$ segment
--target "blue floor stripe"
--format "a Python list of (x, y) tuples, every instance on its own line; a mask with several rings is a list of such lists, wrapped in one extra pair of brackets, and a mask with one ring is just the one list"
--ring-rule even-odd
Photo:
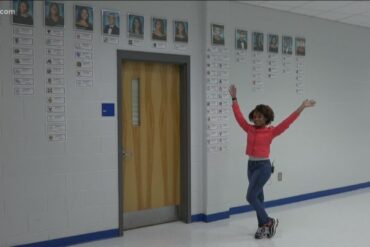
[[(29, 244), (17, 245), (17, 247), (60, 247), (84, 243), (99, 240), (110, 238), (119, 237), (119, 229), (108, 230), (63, 238), (34, 243)], [(338, 188), (315, 192), (280, 199), (269, 201), (265, 203), (266, 207), (272, 207), (298, 202), (318, 198), (351, 191), (370, 187), (370, 182), (367, 182), (359, 184), (353, 185)], [(211, 222), (228, 218), (230, 217), (230, 215), (242, 213), (249, 212), (253, 210), (249, 204), (244, 206), (232, 207), (228, 211), (216, 213), (208, 215), (204, 214), (200, 214), (192, 215), (192, 222)]]
[(113, 229), (111, 230), (101, 231), (99, 232), (91, 233), (80, 235), (63, 238), (52, 240), (34, 243), (28, 244), (18, 245), (15, 247), (61, 247), (89, 242), (99, 240), (110, 238), (118, 237), (119, 235), (119, 230), (117, 229)]
[[(313, 199), (332, 195), (336, 194), (343, 193), (359, 189), (368, 188), (370, 187), (370, 182), (363, 183), (342, 187), (331, 189), (315, 192), (294, 196), (265, 202), (265, 206), (266, 208), (279, 206), (298, 202)], [(230, 208), (229, 211), (207, 215), (205, 214), (197, 214), (192, 216), (192, 222), (210, 222), (225, 219), (230, 217), (230, 215), (248, 212), (253, 210), (250, 205), (244, 205), (246, 206), (241, 206)]]

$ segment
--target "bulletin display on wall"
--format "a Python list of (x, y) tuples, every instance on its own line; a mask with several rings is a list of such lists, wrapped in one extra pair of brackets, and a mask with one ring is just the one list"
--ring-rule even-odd
[(296, 37), (295, 40), (295, 44), (296, 64), (296, 90), (297, 94), (303, 94), (304, 84), (304, 58), (306, 53), (306, 49), (305, 45), (306, 41), (305, 38), (300, 37)]
[(34, 63), (34, 45), (33, 28), (31, 27), (13, 25), (13, 58), (12, 69), (14, 92), (15, 95), (34, 95), (34, 70), (35, 72)]
[(128, 44), (132, 46), (143, 46), (144, 34), (144, 16), (138, 15), (139, 14), (128, 13), (127, 18), (127, 35), (129, 39), (128, 40)]
[(239, 63), (247, 63), (247, 59), (248, 41), (248, 31), (245, 30), (240, 28), (236, 28), (235, 31), (235, 54), (236, 62)]
[(62, 141), (66, 141), (66, 107), (65, 103), (66, 95), (65, 71), (64, 46), (65, 41), (64, 30), (64, 4), (50, 1), (46, 1), (45, 4), (44, 14), (45, 18), (45, 57), (44, 67), (45, 75), (45, 92), (46, 98), (45, 102), (46, 106), (46, 129), (47, 137), (50, 142)]
[(252, 76), (251, 80), (252, 90), (254, 92), (263, 90), (264, 82), (264, 77), (263, 75), (265, 74), (263, 69), (264, 65), (264, 52), (263, 54), (264, 48), (264, 33), (260, 32), (253, 32), (252, 35)]
[(104, 43), (119, 45), (120, 27), (120, 12), (116, 11), (108, 10), (102, 10), (101, 13), (102, 38)]
[(267, 78), (270, 79), (276, 79), (278, 75), (278, 61), (279, 41), (279, 36), (276, 34), (268, 34), (267, 37), (267, 49), (268, 53), (267, 64)]
[(79, 31), (75, 31), (75, 48), (74, 52), (75, 66), (75, 79), (77, 87), (85, 88), (89, 88), (93, 87), (93, 33), (88, 33)]
[(151, 20), (151, 34), (152, 44), (153, 48), (162, 49), (163, 49), (167, 48), (167, 25), (167, 19), (162, 17), (152, 17)]
[(290, 36), (282, 36), (282, 73), (285, 74), (291, 74), (293, 70), (293, 46), (293, 38)]
[(75, 71), (75, 78), (76, 86), (82, 88), (89, 88), (93, 87), (93, 75), (94, 77), (93, 68), (93, 32), (94, 28), (93, 23), (93, 8), (88, 6), (75, 5), (75, 31), (74, 35), (75, 45), (74, 53)]
[(177, 50), (188, 50), (189, 34), (189, 26), (188, 21), (184, 20), (174, 20), (173, 23), (173, 34), (174, 48)]
[(224, 25), (220, 24), (211, 24), (211, 44), (214, 46), (224, 46), (225, 44), (225, 38)]
[(228, 151), (229, 135), (228, 117), (230, 105), (230, 99), (228, 89), (230, 84), (229, 80), (230, 74), (229, 53), (227, 48), (221, 47), (214, 46), (207, 48), (206, 61), (206, 105), (207, 115), (206, 113), (207, 121), (207, 151), (210, 153)]

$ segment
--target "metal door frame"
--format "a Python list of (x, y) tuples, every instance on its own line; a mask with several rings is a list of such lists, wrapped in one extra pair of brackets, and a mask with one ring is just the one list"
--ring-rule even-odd
[(122, 111), (123, 98), (122, 93), (122, 77), (123, 79), (122, 62), (127, 61), (154, 62), (162, 63), (177, 64), (180, 68), (180, 175), (180, 202), (178, 214), (180, 220), (185, 223), (191, 223), (191, 190), (190, 143), (190, 73), (190, 56), (186, 55), (179, 55), (156, 53), (134, 51), (122, 50), (117, 50), (117, 97), (118, 139), (118, 173), (119, 223), (119, 233), (120, 237), (124, 234), (123, 209), (124, 198), (123, 194), (124, 176), (122, 175), (124, 166), (124, 160), (122, 156), (123, 149), (122, 144), (123, 139), (122, 137), (123, 131), (121, 127), (123, 121), (121, 113)]

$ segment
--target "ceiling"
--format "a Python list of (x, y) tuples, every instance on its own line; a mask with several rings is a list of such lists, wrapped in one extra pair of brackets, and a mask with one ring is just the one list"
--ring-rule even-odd
[(349, 24), (370, 28), (370, 1), (238, 1), (244, 3), (269, 8), (310, 16), (339, 22)]

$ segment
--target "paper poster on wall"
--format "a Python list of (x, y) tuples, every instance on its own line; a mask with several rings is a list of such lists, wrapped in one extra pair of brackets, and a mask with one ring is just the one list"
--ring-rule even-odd
[(101, 20), (102, 34), (105, 36), (119, 36), (120, 34), (120, 12), (118, 11), (106, 10), (102, 10), (101, 13)]
[(293, 47), (293, 41), (291, 36), (282, 36), (282, 54), (287, 55), (292, 55)]
[(18, 67), (13, 69), (13, 74), (14, 76), (21, 75), (33, 75), (33, 67)]
[(64, 113), (65, 111), (65, 106), (63, 105), (59, 106), (47, 106), (47, 112), (50, 113)]
[(144, 39), (144, 16), (139, 15), (131, 13), (128, 13), (128, 18), (127, 22), (128, 26), (127, 28), (128, 32), (128, 37), (131, 39)]
[(90, 51), (86, 51), (76, 50), (75, 53), (75, 59), (90, 60), (92, 60), (92, 52)]
[(14, 89), (14, 94), (17, 95), (32, 95), (34, 94), (34, 90), (33, 86), (31, 87), (25, 87), (15, 86)]
[(78, 40), (92, 41), (93, 40), (93, 36), (92, 33), (76, 32), (75, 33), (75, 39)]
[(56, 57), (46, 57), (46, 65), (64, 65), (64, 58)]
[(77, 49), (90, 50), (94, 49), (93, 48), (93, 44), (90, 42), (78, 42), (75, 44), (75, 48)]
[(258, 52), (263, 52), (264, 50), (264, 34), (260, 32), (253, 32), (252, 35), (252, 37), (253, 51)]
[(76, 79), (76, 83), (77, 87), (83, 88), (88, 87), (93, 87), (93, 80), (91, 79)]
[(15, 46), (17, 47), (13, 47), (13, 55), (33, 55), (33, 47), (25, 47)]
[(64, 40), (61, 38), (51, 38), (47, 37), (45, 41), (46, 45), (51, 46), (63, 46), (64, 44)]
[(65, 141), (66, 139), (66, 134), (49, 134), (48, 137), (49, 141)]
[(59, 87), (47, 86), (46, 89), (46, 94), (49, 95), (65, 95), (65, 88), (63, 87)]
[[(92, 87), (93, 83), (92, 84), (93, 70), (93, 33), (75, 32), (75, 49), (74, 53), (75, 75), (76, 87)], [(81, 83), (82, 79), (88, 79), (89, 83)]]
[[(34, 95), (34, 67), (33, 26), (33, 1), (20, 1), (12, 0), (13, 8), (17, 10), (16, 14), (12, 16), (13, 24), (18, 24), (13, 26), (13, 43), (12, 52), (13, 56), (12, 61), (12, 80), (14, 88), (14, 95)], [(30, 26), (32, 27), (25, 27)]]
[[(64, 26), (65, 13), (64, 8), (64, 3), (51, 1), (50, 0), (46, 0), (44, 6), (44, 23), (46, 27), (61, 28), (65, 27)], [(52, 30), (49, 28), (45, 29), (48, 30)], [(61, 35), (59, 36), (63, 36), (65, 35)]]
[(64, 68), (62, 67), (49, 67), (47, 68), (46, 69), (46, 74), (49, 75), (58, 75), (62, 76), (64, 73)]
[(33, 60), (33, 56), (29, 56), (27, 57), (15, 57), (13, 61), (14, 61), (13, 65), (33, 65), (34, 61)]
[(50, 96), (52, 97), (47, 97), (47, 103), (48, 105), (59, 104), (64, 104), (65, 102), (65, 97), (56, 97), (52, 96), (54, 97)]
[(207, 115), (206, 113), (207, 129), (207, 149), (209, 153), (225, 151), (227, 144), (227, 139), (217, 137), (214, 133), (221, 132), (224, 128), (226, 136), (228, 132), (228, 112), (226, 109), (230, 107), (230, 102), (228, 91), (230, 80), (230, 69), (228, 49), (224, 49), (223, 47), (216, 47), (207, 48), (206, 61), (206, 96), (205, 98)]
[(33, 45), (33, 38), (24, 37), (20, 36), (14, 36), (13, 40), (13, 44), (16, 45)]
[(51, 28), (46, 28), (45, 30), (45, 34), (49, 36), (64, 37), (64, 30)]
[(119, 43), (119, 37), (109, 36), (104, 36), (106, 35), (102, 36), (103, 42), (109, 44), (113, 44), (118, 45)]
[(33, 85), (34, 83), (34, 79), (32, 78), (25, 78), (21, 77), (23, 78), (13, 78), (13, 84), (17, 86), (24, 85)]
[(211, 44), (214, 45), (220, 45), (224, 46), (225, 44), (225, 38), (224, 25), (220, 24), (211, 24)]
[(47, 77), (46, 82), (47, 85), (62, 86), (64, 86), (64, 78), (63, 78)]
[(174, 20), (173, 23), (173, 32), (174, 36), (173, 40), (175, 43), (175, 49), (182, 50), (184, 50), (188, 48), (189, 36), (189, 25), (187, 20)]
[(295, 39), (295, 48), (296, 46), (295, 52), (296, 56), (305, 56), (305, 38), (297, 37)]
[(65, 122), (65, 114), (63, 113), (48, 113), (47, 116), (47, 121), (50, 122)]
[(33, 36), (33, 28), (29, 27), (14, 26), (13, 28), (13, 32), (14, 36)]
[(63, 135), (66, 131), (66, 124), (64, 123), (48, 123), (47, 126), (47, 130), (49, 134), (58, 133), (63, 133)]
[(167, 45), (166, 44), (165, 42), (153, 42), (152, 44), (153, 48), (161, 49), (165, 49)]
[(74, 8), (74, 27), (76, 30), (93, 31), (94, 29), (94, 16), (93, 14), (94, 12), (92, 7), (83, 5), (75, 5)]
[(278, 72), (279, 71), (278, 66), (278, 58), (277, 54), (273, 53), (269, 53), (271, 54), (268, 54), (267, 65), (268, 72), (267, 74), (268, 78), (273, 79), (277, 78)]
[(64, 56), (64, 49), (56, 48), (46, 48), (46, 53), (47, 55), (58, 56)]
[(279, 41), (279, 36), (276, 34), (268, 34), (268, 52), (271, 53), (276, 53), (274, 54), (278, 53)]
[(177, 43), (173, 44), (174, 49), (180, 51), (185, 51), (189, 50), (189, 46), (185, 44), (175, 44)]
[(154, 41), (167, 41), (167, 20), (166, 18), (158, 17), (152, 17), (151, 24), (151, 39)]
[(16, 25), (18, 25), (33, 26), (34, 20), (33, 21), (34, 11), (34, 7), (33, 0), (12, 0), (12, 9), (16, 12), (12, 17), (12, 23)]
[(248, 48), (248, 32), (246, 30), (237, 28), (236, 30), (235, 28), (235, 48), (238, 50), (247, 50)]

